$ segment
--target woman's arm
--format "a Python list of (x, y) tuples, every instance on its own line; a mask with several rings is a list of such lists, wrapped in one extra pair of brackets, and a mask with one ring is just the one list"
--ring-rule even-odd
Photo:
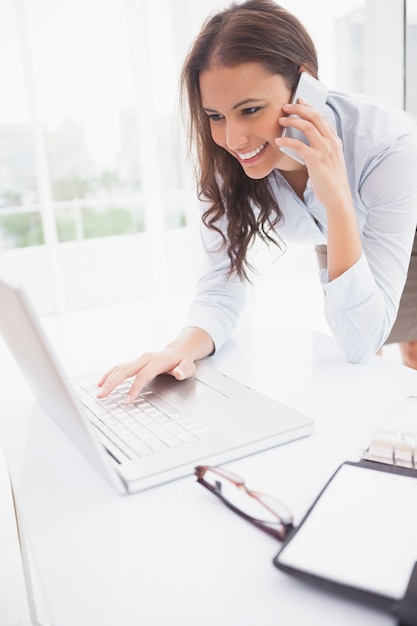
[(357, 128), (348, 113), (358, 116), (358, 111), (347, 109), (345, 105), (347, 131), (343, 135), (344, 145), (325, 119), (308, 107), (300, 104), (293, 110), (306, 119), (285, 118), (282, 124), (296, 124), (309, 138), (311, 146), (296, 146), (306, 162), (314, 194), (325, 208), (328, 245), (328, 271), (322, 271), (322, 282), (325, 293), (325, 313), (330, 326), (349, 361), (358, 361), (378, 350), (386, 339), (396, 318), (401, 294), (405, 283), (417, 218), (417, 136), (413, 123), (400, 112), (379, 112), (378, 107), (367, 104), (361, 127)]
[(325, 303), (326, 316), (333, 331), (340, 342), (349, 360), (358, 361), (375, 352), (384, 344), (394, 324), (407, 275), (413, 241), (416, 233), (417, 209), (417, 182), (415, 174), (417, 167), (417, 141), (414, 135), (404, 135), (396, 140), (385, 152), (369, 158), (362, 174), (356, 201), (366, 208), (361, 216), (362, 224), (361, 236), (363, 252), (359, 261), (337, 279), (331, 280), (323, 273), (322, 283), (326, 294)]
[[(283, 109), (289, 114), (295, 113), (298, 117), (284, 117), (280, 119), (280, 124), (284, 126), (292, 125), (302, 131), (307, 137), (310, 143), (309, 147), (297, 141), (296, 150), (304, 157), (315, 198), (325, 206), (327, 217), (327, 245), (328, 271), (329, 281), (333, 280), (340, 276), (358, 261), (362, 252), (362, 245), (346, 169), (342, 142), (335, 131), (323, 116), (304, 103), (283, 105)], [(284, 142), (294, 141), (285, 138)]]
[(119, 384), (127, 378), (135, 376), (128, 400), (132, 401), (146, 384), (156, 376), (162, 373), (167, 373), (180, 380), (193, 376), (195, 372), (195, 361), (210, 355), (223, 344), (235, 327), (245, 302), (246, 286), (240, 279), (234, 278), (227, 279), (227, 274), (230, 264), (226, 251), (222, 246), (222, 240), (219, 234), (202, 225), (201, 229), (203, 248), (203, 265), (196, 294), (190, 306), (185, 327), (176, 338), (166, 346), (163, 350), (144, 354), (130, 362), (115, 366), (102, 377), (98, 384), (101, 388), (99, 398), (105, 397)]

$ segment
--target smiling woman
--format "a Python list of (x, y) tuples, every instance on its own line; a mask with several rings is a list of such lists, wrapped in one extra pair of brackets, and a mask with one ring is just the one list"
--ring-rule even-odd
[[(243, 307), (250, 266), (248, 253), (256, 241), (279, 246), (282, 240), (327, 245), (327, 259), (320, 276), (325, 296), (325, 311), (328, 322), (348, 361), (357, 362), (377, 352), (388, 338), (397, 314), (403, 289), (415, 284), (406, 278), (417, 224), (417, 126), (407, 114), (378, 100), (324, 88), (319, 90), (328, 95), (324, 108), (316, 110), (301, 98), (290, 102), (301, 78), (310, 73), (310, 82), (317, 85), (318, 67), (315, 45), (299, 20), (272, 0), (250, 0), (232, 5), (206, 20), (183, 65), (182, 88), (188, 106), (190, 143), (196, 147), (198, 192), (202, 203), (202, 232), (205, 262), (185, 328), (163, 351), (145, 354), (133, 361), (114, 368), (101, 379), (103, 397), (125, 377), (136, 375), (131, 391), (132, 397), (154, 376), (165, 371), (180, 379), (194, 375), (195, 361), (219, 349), (235, 327)], [(270, 284), (277, 299), (281, 296), (279, 284)], [(282, 127), (299, 132), (282, 134)], [(287, 154), (290, 150), (303, 158), (297, 159)]]

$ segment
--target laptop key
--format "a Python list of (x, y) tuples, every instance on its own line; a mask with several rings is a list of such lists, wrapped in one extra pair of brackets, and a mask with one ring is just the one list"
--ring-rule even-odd
[(152, 405), (170, 417), (173, 417), (181, 413), (181, 411), (172, 405), (164, 399), (163, 399), (152, 391), (148, 391), (143, 393), (143, 397)]

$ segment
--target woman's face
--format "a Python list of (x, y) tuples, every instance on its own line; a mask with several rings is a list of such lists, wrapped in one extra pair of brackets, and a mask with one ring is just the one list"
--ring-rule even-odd
[(275, 138), (281, 135), (282, 129), (277, 120), (283, 115), (282, 106), (290, 101), (291, 93), (281, 75), (272, 75), (266, 72), (262, 65), (257, 63), (246, 63), (233, 67), (215, 66), (200, 73), (200, 88), (203, 107), (208, 116), (213, 140), (217, 145), (225, 149), (238, 160), (249, 178), (258, 179), (266, 177), (273, 169), (292, 170), (298, 169), (301, 165), (281, 152), (275, 143)]

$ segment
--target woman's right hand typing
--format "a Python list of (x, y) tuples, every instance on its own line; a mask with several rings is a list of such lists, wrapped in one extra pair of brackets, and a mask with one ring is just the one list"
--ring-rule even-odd
[(100, 389), (97, 398), (104, 398), (126, 379), (135, 376), (127, 398), (128, 403), (133, 402), (139, 394), (143, 387), (159, 374), (166, 373), (171, 375), (178, 380), (183, 380), (191, 377), (196, 373), (195, 361), (211, 354), (214, 348), (213, 341), (206, 331), (196, 327), (188, 327), (172, 342), (164, 350), (146, 353), (129, 362), (112, 367), (98, 382)]

